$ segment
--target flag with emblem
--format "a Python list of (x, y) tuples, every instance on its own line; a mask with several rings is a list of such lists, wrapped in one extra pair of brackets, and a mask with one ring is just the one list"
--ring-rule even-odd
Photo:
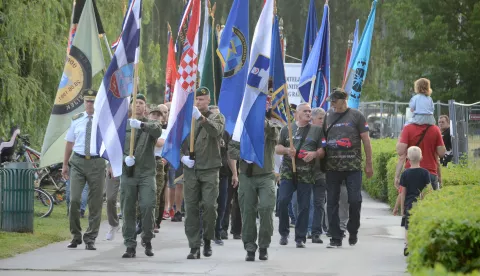
[(92, 78), (105, 67), (99, 36), (100, 19), (96, 17), (94, 2), (91, 0), (85, 0), (81, 6), (78, 2), (75, 6), (72, 23), (76, 22), (79, 24), (73, 24), (70, 35), (72, 38), (61, 79), (58, 88), (49, 122), (46, 130), (41, 153), (40, 166), (43, 167), (62, 162), (65, 149), (65, 136), (70, 126), (72, 117), (78, 113), (84, 111), (83, 100), (83, 91), (92, 87)]
[(217, 52), (224, 67), (222, 86), (220, 90), (218, 105), (221, 112), (225, 117), (225, 129), (230, 135), (233, 133), (243, 98), (247, 79), (247, 75), (249, 63), (249, 0), (234, 0), (231, 9), (221, 36)]
[(233, 134), (232, 140), (240, 142), (240, 158), (253, 162), (263, 168), (264, 162), (264, 149), (265, 143), (264, 124), (267, 100), (268, 86), (270, 71), (270, 62), (272, 38), (273, 10), (274, 0), (267, 0), (263, 8), (258, 22), (256, 26), (252, 42), (252, 48), (250, 58), (251, 63), (248, 72), (247, 83), (242, 103)]
[(134, 76), (134, 69), (139, 60), (140, 50), (139, 46), (140, 42), (141, 14), (142, 0), (133, 0), (127, 14), (120, 41), (115, 52), (101, 84), (94, 105), (95, 111), (93, 119), (92, 128), (91, 150), (92, 154), (98, 154), (105, 159), (110, 161), (114, 177), (122, 175), (123, 154), (130, 97), (133, 92)]
[(195, 96), (195, 92), (197, 76), (198, 52), (198, 35), (200, 23), (200, 15), (201, 5), (200, 0), (191, 0), (190, 10), (185, 12), (191, 13), (191, 17), (188, 26), (183, 46), (183, 51), (178, 70), (178, 75), (176, 83), (168, 121), (168, 126), (167, 130), (168, 134), (163, 149), (162, 155), (176, 170), (180, 165), (180, 149), (182, 143), (190, 132), (191, 128), (192, 112)]
[(348, 70), (347, 76), (347, 80), (345, 83), (345, 91), (349, 94), (348, 101), (348, 107), (358, 109), (364, 81), (366, 77), (369, 63), (371, 46), (371, 42), (373, 35), (377, 0), (374, 0), (372, 4), (372, 8), (361, 37), (357, 50)]
[(283, 124), (286, 125), (288, 120), (286, 104), (288, 104), (288, 93), (287, 89), (284, 65), (280, 35), (279, 28), (279, 23), (278, 16), (275, 16), (275, 19), (273, 27), (272, 38), (270, 68), (270, 77), (272, 80), (272, 86), (273, 92), (271, 96), (272, 102), (272, 116), (278, 120)]
[(180, 22), (178, 30), (177, 39), (175, 45), (175, 50), (177, 59), (180, 61), (184, 50), (186, 36), (187, 34), (191, 13), (192, 8), (193, 0), (184, 0), (185, 6), (184, 4), (184, 9)]
[(175, 83), (177, 78), (177, 71), (173, 39), (170, 25), (168, 23), (168, 52), (167, 56), (166, 75), (164, 102), (171, 102), (173, 98), (174, 90)]

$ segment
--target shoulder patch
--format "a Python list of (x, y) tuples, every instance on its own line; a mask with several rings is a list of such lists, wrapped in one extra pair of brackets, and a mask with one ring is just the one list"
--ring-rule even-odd
[(72, 119), (72, 120), (76, 120), (84, 116), (84, 115), (83, 111), (82, 113), (79, 113), (73, 116)]

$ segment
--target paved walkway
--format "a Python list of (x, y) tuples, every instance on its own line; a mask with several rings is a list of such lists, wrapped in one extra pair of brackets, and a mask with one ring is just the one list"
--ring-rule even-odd
[[(317, 275), (322, 276), (345, 275), (406, 275), (406, 264), (403, 255), (403, 229), (399, 226), (400, 218), (391, 216), (387, 205), (374, 201), (365, 194), (362, 212), (362, 223), (359, 235), (359, 243), (354, 247), (345, 245), (348, 241), (344, 240), (344, 247), (340, 249), (327, 249), (325, 244), (313, 244), (308, 240), (306, 249), (296, 249), (293, 240), (285, 247), (278, 244), (279, 236), (275, 229), (268, 261), (258, 261), (258, 253), (256, 262), (248, 263), (243, 260), (246, 253), (240, 240), (226, 240), (224, 246), (213, 245), (213, 257), (187, 261), (186, 256), (189, 251), (182, 223), (163, 221), (161, 230), (153, 242), (155, 256), (150, 258), (144, 255), (142, 247), (137, 248), (137, 259), (120, 259), (125, 249), (119, 231), (114, 241), (105, 241), (104, 239), (108, 226), (106, 222), (102, 223), (99, 239), (96, 243), (97, 251), (87, 251), (83, 249), (66, 249), (68, 241), (49, 245), (43, 248), (8, 259), (0, 260), (0, 275), (5, 276), (33, 276), (103, 275), (107, 276), (142, 275), (298, 275)], [(328, 239), (322, 235), (325, 243)]]

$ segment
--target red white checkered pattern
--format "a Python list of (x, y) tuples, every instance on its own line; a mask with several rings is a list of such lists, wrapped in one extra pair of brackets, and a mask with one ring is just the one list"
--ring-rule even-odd
[(191, 46), (183, 55), (179, 66), (178, 75), (179, 79), (178, 80), (182, 88), (187, 92), (192, 92), (195, 88), (196, 79), (197, 71), (197, 56), (194, 52)]

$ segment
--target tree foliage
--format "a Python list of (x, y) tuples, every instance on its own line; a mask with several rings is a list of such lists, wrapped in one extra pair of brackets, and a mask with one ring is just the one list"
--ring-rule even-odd
[[(479, 72), (480, 24), (480, 3), (476, 0), (401, 0), (389, 1), (379, 0), (369, 69), (362, 95), (363, 100), (406, 100), (410, 97), (414, 80), (420, 77), (432, 79), (433, 99), (445, 101), (451, 99), (469, 102), (479, 98), (478, 88), (480, 84)], [(71, 0), (0, 0), (0, 137), (6, 138), (12, 124), (20, 125), (23, 132), (31, 135), (37, 149), (41, 144), (63, 68), (65, 58), (72, 5)], [(140, 74), (139, 91), (146, 94), (149, 102), (158, 103), (163, 101), (165, 66), (167, 54), (167, 21), (171, 24), (175, 39), (183, 9), (183, 0), (143, 0)], [(371, 9), (372, 0), (330, 0), (331, 50), (331, 87), (341, 86), (348, 38), (354, 29), (356, 18), (360, 19), (360, 33)], [(303, 40), (309, 0), (277, 0), (277, 10), (284, 23), (284, 35), (287, 41), (287, 55), (299, 58), (302, 56)], [(121, 25), (128, 0), (96, 0), (105, 30), (111, 44), (121, 32)], [(216, 24), (225, 24), (233, 0), (218, 0), (215, 18)], [(262, 8), (263, 0), (250, 0), (250, 41)], [(316, 0), (318, 20), (322, 17), (324, 0)], [(99, 73), (93, 81), (97, 87), (103, 76)], [(105, 48), (105, 60), (107, 65), (110, 59)], [(298, 62), (287, 57), (287, 62)]]

